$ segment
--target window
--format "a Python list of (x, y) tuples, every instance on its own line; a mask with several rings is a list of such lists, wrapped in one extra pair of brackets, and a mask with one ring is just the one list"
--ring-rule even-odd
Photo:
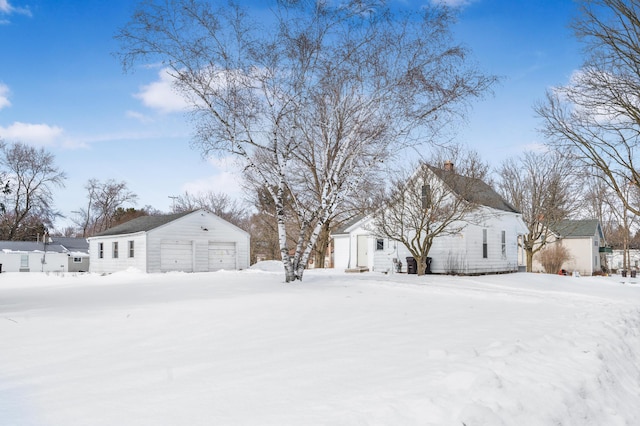
[(485, 229), (483, 229), (483, 242), (482, 246), (483, 254), (483, 258), (488, 258), (488, 253), (487, 234), (487, 230)]
[(29, 266), (29, 255), (28, 255), (24, 254), (26, 255), (21, 255), (21, 259), (20, 268), (28, 268)]
[(421, 200), (422, 202), (422, 207), (425, 211), (431, 207), (431, 192), (430, 185), (423, 185), (422, 188)]
[(130, 241), (128, 241), (128, 256), (129, 258), (133, 258), (134, 256), (134, 241), (132, 240)]
[(506, 231), (501, 231), (501, 248), (502, 258), (505, 259), (506, 259)]
[(384, 250), (384, 240), (382, 239), (377, 239), (376, 242), (376, 250)]
[(114, 258), (118, 258), (118, 242), (113, 242), (112, 245), (112, 257)]
[(104, 258), (104, 244), (102, 243), (98, 243), (98, 256), (100, 259)]
[(73, 257), (73, 263), (82, 263), (82, 258), (80, 257)]

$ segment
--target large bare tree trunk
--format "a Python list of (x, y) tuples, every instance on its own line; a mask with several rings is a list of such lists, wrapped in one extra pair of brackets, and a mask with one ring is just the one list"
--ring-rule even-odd
[(534, 254), (532, 250), (528, 248), (525, 248), (526, 260), (526, 272), (532, 272), (533, 256)]
[(330, 237), (330, 222), (326, 222), (323, 226), (316, 243), (315, 256), (314, 262), (316, 268), (324, 268), (327, 266), (325, 265), (326, 253), (329, 245)]

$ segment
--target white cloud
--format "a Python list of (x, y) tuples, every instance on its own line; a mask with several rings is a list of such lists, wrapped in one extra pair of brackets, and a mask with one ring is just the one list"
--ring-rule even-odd
[(128, 118), (132, 118), (144, 124), (149, 123), (155, 121), (150, 117), (148, 116), (136, 111), (128, 110), (127, 112), (126, 110), (126, 115)]
[(210, 158), (208, 161), (214, 169), (215, 174), (204, 178), (188, 182), (182, 185), (182, 191), (192, 194), (197, 194), (210, 192), (219, 193), (223, 193), (233, 198), (242, 198), (243, 194), (243, 181), (241, 175), (241, 169), (236, 159), (232, 157), (225, 157), (221, 158)]
[(0, 109), (10, 106), (11, 104), (8, 98), (9, 93), (9, 89), (8, 86), (4, 85), (5, 84), (0, 83)]
[(133, 96), (140, 99), (145, 106), (165, 114), (176, 112), (181, 112), (186, 110), (188, 106), (185, 100), (181, 95), (177, 93), (173, 86), (173, 77), (169, 74), (166, 68), (159, 72), (159, 80), (146, 85), (142, 86), (140, 91)]
[(27, 8), (20, 7), (16, 7), (11, 5), (8, 0), (0, 0), (0, 14), (7, 14), (5, 15), (14, 14), (20, 14), (28, 16), (32, 16), (31, 11)]
[(46, 124), (36, 124), (17, 122), (15, 122), (7, 127), (0, 126), (0, 138), (10, 141), (17, 141), (39, 145), (51, 145), (60, 139), (63, 133), (63, 129), (56, 126), (50, 126)]

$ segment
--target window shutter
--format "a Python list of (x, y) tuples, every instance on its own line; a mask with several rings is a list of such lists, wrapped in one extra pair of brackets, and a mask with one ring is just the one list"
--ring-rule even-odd
[(430, 185), (423, 185), (422, 188), (422, 193), (421, 197), (422, 201), (422, 207), (425, 211), (431, 207), (431, 194)]

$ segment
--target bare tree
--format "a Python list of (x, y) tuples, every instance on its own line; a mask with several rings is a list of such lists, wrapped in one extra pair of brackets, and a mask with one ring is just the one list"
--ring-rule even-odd
[(236, 200), (224, 193), (218, 193), (211, 191), (193, 194), (186, 191), (181, 195), (172, 197), (174, 202), (172, 208), (173, 212), (178, 212), (189, 211), (197, 209), (204, 209), (241, 228), (246, 230), (249, 217), (246, 207)]
[(571, 212), (576, 211), (581, 200), (579, 188), (579, 181), (571, 158), (555, 152), (536, 153), (532, 152), (526, 152), (520, 158), (504, 160), (498, 171), (499, 180), (497, 187), (502, 196), (522, 214), (522, 218), (528, 229), (528, 234), (524, 235), (520, 244), (526, 255), (526, 268), (528, 272), (532, 272), (533, 256), (546, 245), (548, 238), (561, 221), (567, 218)]
[[(177, 88), (191, 103), (196, 131), (195, 145), (206, 155), (223, 152), (237, 155), (274, 200), (274, 214), (287, 281), (300, 280), (319, 234), (347, 197), (354, 193), (377, 165), (414, 136), (417, 128), (424, 135), (457, 114), (468, 99), (483, 93), (495, 79), (481, 74), (468, 64), (466, 50), (452, 43), (449, 28), (453, 20), (451, 10), (442, 6), (423, 6), (419, 11), (403, 14), (395, 13), (380, 0), (348, 0), (339, 4), (306, 0), (292, 2), (278, 1), (273, 4), (273, 16), (256, 22), (246, 9), (232, 3), (214, 4), (195, 0), (146, 1), (134, 15), (133, 19), (117, 36), (121, 43), (121, 58), (126, 70), (135, 62), (161, 60), (175, 79)], [(288, 233), (285, 205), (285, 197), (290, 197), (299, 226), (293, 235)]]
[[(9, 145), (1, 141), (0, 146), (0, 164), (7, 173), (8, 189), (5, 185), (4, 204), (6, 208), (6, 213), (2, 219), (2, 230), (3, 238), (9, 240), (17, 239), (20, 234), (33, 234), (33, 231), (20, 231), (21, 226), (34, 226), (51, 227), (54, 219), (61, 215), (54, 209), (52, 192), (54, 187), (63, 187), (66, 176), (55, 164), (55, 157), (43, 148), (35, 148), (19, 142)], [(9, 194), (5, 191), (9, 189)]]
[(102, 182), (95, 178), (89, 180), (85, 186), (87, 193), (86, 207), (81, 208), (75, 212), (76, 216), (73, 220), (78, 226), (82, 228), (82, 237), (86, 237), (103, 231), (114, 225), (114, 219), (118, 210), (128, 203), (135, 203), (137, 199), (137, 195), (128, 189), (126, 182), (118, 182), (112, 179)]
[(485, 184), (478, 179), (460, 175), (454, 171), (452, 163), (446, 163), (446, 169), (425, 164), (421, 165), (413, 176), (408, 179), (398, 179), (382, 201), (381, 206), (374, 214), (374, 233), (398, 241), (404, 245), (416, 260), (418, 276), (425, 274), (428, 255), (435, 238), (459, 234), (467, 224), (481, 217), (472, 218), (480, 210), (474, 194), (483, 192)]
[[(640, 218), (628, 209), (614, 191), (605, 183), (605, 179), (599, 176), (600, 170), (593, 170), (584, 180), (586, 188), (585, 196), (590, 211), (595, 213), (595, 217), (600, 221), (607, 244), (623, 251), (623, 269), (629, 269), (629, 249), (634, 248), (635, 242), (633, 236), (639, 224)], [(640, 205), (640, 188), (628, 183), (619, 185), (622, 195), (632, 204)], [(605, 267), (609, 268), (606, 262)]]
[(628, 184), (640, 187), (640, 172), (637, 165), (638, 145), (640, 141), (640, 49), (640, 8), (636, 1), (618, 0), (581, 0), (581, 16), (573, 24), (577, 36), (585, 45), (587, 57), (581, 70), (575, 73), (569, 84), (549, 91), (545, 102), (535, 108), (543, 121), (543, 131), (550, 143), (565, 152), (572, 152), (578, 160), (598, 171), (597, 175), (622, 202), (631, 213), (640, 214), (640, 205), (626, 198)]

